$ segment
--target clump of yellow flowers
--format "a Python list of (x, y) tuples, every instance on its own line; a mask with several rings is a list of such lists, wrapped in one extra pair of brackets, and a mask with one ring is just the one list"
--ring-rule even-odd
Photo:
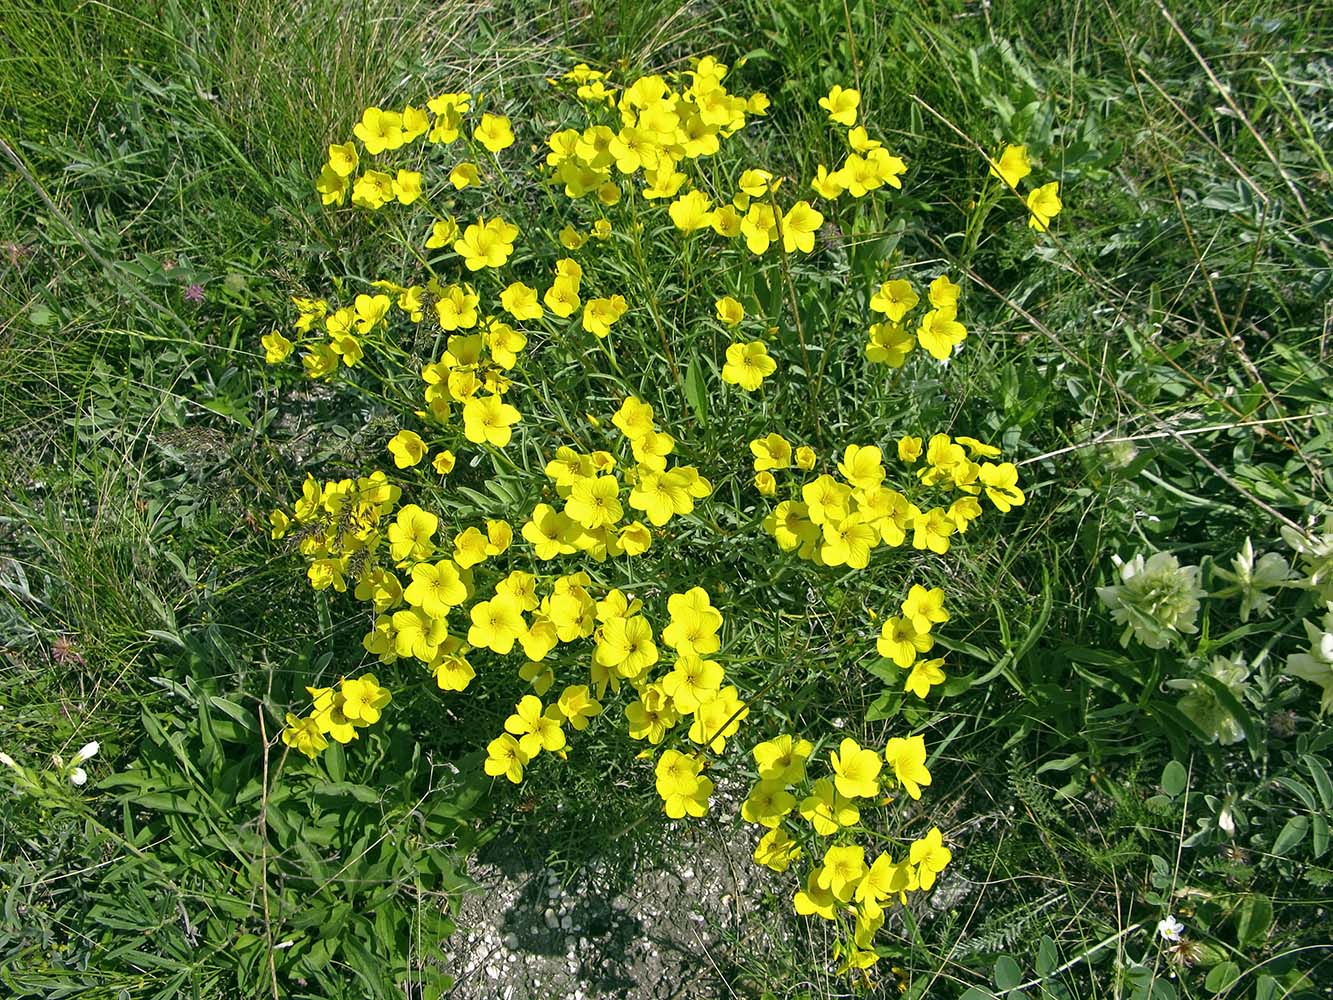
[(754, 851), (754, 862), (781, 874), (803, 859), (819, 862), (808, 866), (792, 901), (796, 913), (837, 923), (840, 936), (834, 955), (842, 958), (842, 970), (870, 968), (880, 959), (872, 944), (895, 898), (905, 905), (910, 892), (929, 890), (952, 857), (937, 826), (911, 843), (898, 861), (882, 846), (872, 858), (865, 843), (857, 843), (857, 835), (872, 827), (865, 813), (884, 810), (893, 800), (885, 795), (886, 787), (901, 788), (913, 800), (921, 798), (921, 788), (932, 783), (923, 736), (891, 737), (881, 751), (846, 736), (828, 753), (826, 775), (811, 780), (806, 767), (816, 748), (810, 740), (792, 735), (782, 735), (752, 748), (757, 776), (742, 807), (742, 819), (765, 829)]
[[(825, 473), (801, 484), (793, 479), (786, 491), (791, 497), (778, 502), (763, 523), (780, 548), (818, 565), (865, 569), (873, 550), (881, 545), (892, 547), (903, 545), (910, 535), (912, 548), (943, 554), (949, 551), (952, 536), (963, 533), (984, 511), (977, 497), (983, 495), (1002, 513), (1025, 502), (1014, 464), (987, 461), (1000, 455), (999, 449), (970, 437), (935, 434), (924, 445), (920, 437), (906, 436), (897, 441), (897, 461), (915, 471), (903, 483), (903, 492), (886, 486), (883, 449), (876, 445), (847, 444), (836, 466), (837, 476)], [(807, 448), (804, 454), (776, 432), (749, 442), (754, 457), (755, 485), (761, 494), (772, 497), (780, 492), (774, 471), (814, 471), (816, 456)], [(958, 493), (946, 508), (937, 503), (924, 509), (917, 501)]]
[[(798, 182), (753, 162), (735, 138), (769, 111), (767, 96), (729, 90), (730, 67), (707, 55), (683, 72), (624, 80), (582, 64), (550, 82), (567, 99), (550, 133), (522, 137), (491, 95), (458, 90), (399, 108), (366, 107), (344, 142), (332, 144), (314, 186), (324, 204), (399, 241), (412, 272), (374, 280), (347, 278), (327, 297), (295, 295), (292, 328), (262, 337), (265, 361), (278, 366), (297, 353), (307, 378), (343, 383), (396, 410), (397, 429), (381, 446), (403, 486), (383, 472), (322, 482), (308, 475), (298, 499), (271, 514), (271, 534), (301, 552), (312, 589), (351, 594), (364, 605), (364, 653), (403, 682), (414, 670), (454, 695), (477, 685), (504, 692), (481, 769), (516, 785), (533, 769), (559, 765), (590, 725), (619, 725), (636, 744), (665, 814), (675, 821), (708, 813), (716, 776), (745, 768), (735, 741), (764, 699), (728, 668), (746, 659), (709, 590), (688, 575), (657, 580), (645, 552), (668, 556), (687, 539), (720, 536), (714, 485), (700, 468), (687, 423), (654, 410), (647, 374), (622, 370), (617, 344), (659, 340), (667, 366), (678, 366), (652, 290), (631, 281), (664, 246), (681, 261), (725, 259), (759, 270), (770, 260), (783, 275), (820, 248), (828, 217), (846, 221), (852, 203), (902, 186), (909, 167), (866, 127), (859, 91), (835, 85), (818, 103), (847, 151)], [(930, 888), (952, 856), (936, 826), (898, 852), (866, 842), (869, 815), (886, 811), (897, 788), (915, 801), (931, 780), (923, 735), (894, 737), (881, 747), (780, 735), (752, 747), (756, 776), (740, 815), (765, 829), (754, 860), (778, 873), (807, 858), (795, 911), (839, 923), (843, 969), (866, 969), (878, 959), (872, 942), (892, 901)], [(749, 441), (757, 492), (776, 501), (762, 523), (780, 549), (820, 567), (866, 568), (875, 548), (906, 546), (943, 555), (989, 505), (1003, 513), (1026, 502), (1015, 468), (991, 445), (966, 436), (904, 437), (889, 445), (845, 443), (823, 469), (815, 449), (772, 432)], [(962, 287), (944, 273), (925, 281), (897, 268), (852, 311), (874, 320), (850, 353), (896, 369), (918, 348), (946, 363), (969, 336), (958, 315)], [(769, 379), (781, 384), (791, 357), (751, 283), (717, 267), (683, 283), (713, 305), (695, 318), (725, 333), (702, 367), (761, 406)], [(287, 714), (283, 742), (311, 758), (379, 720), (392, 695), (373, 672), (310, 691), (308, 715)], [(927, 659), (936, 626), (949, 620), (942, 589), (915, 585), (881, 628), (877, 650), (907, 671), (905, 689), (922, 700), (945, 679), (942, 659)], [(550, 399), (542, 362), (550, 357), (589, 370), (605, 358), (611, 403), (578, 429)], [(1055, 182), (1029, 193), (1030, 225), (1042, 231), (1061, 209)], [(991, 169), (1013, 190), (1030, 171), (1025, 149), (1009, 146)], [(451, 496), (465, 473), (473, 518), (460, 517)], [(469, 487), (490, 467), (495, 505)], [(812, 781), (807, 762), (827, 764)], [(551, 211), (524, 214), (537, 201)]]

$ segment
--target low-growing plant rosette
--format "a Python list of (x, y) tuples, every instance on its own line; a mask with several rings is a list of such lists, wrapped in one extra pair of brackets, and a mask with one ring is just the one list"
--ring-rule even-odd
[[(723, 537), (721, 524), (759, 523), (780, 549), (820, 570), (866, 570), (876, 548), (906, 547), (943, 557), (989, 506), (1002, 514), (1025, 502), (1016, 467), (980, 439), (942, 434), (897, 439), (892, 477), (881, 444), (848, 443), (827, 457), (774, 431), (748, 441), (757, 493), (775, 502), (755, 518), (718, 497), (703, 457), (723, 451), (704, 434), (743, 435), (742, 424), (705, 427), (699, 395), (725, 396), (736, 411), (769, 416), (768, 387), (803, 378), (819, 390), (798, 316), (789, 339), (782, 300), (763, 302), (753, 289), (762, 268), (792, 289), (791, 258), (817, 255), (827, 212), (855, 226), (878, 192), (901, 190), (908, 168), (860, 123), (861, 94), (838, 86), (819, 102), (848, 150), (835, 169), (820, 163), (806, 190), (752, 161), (739, 137), (769, 111), (768, 98), (728, 91), (728, 67), (707, 56), (682, 73), (628, 80), (580, 65), (554, 82), (563, 126), (544, 136), (541, 163), (529, 162), (513, 123), (486, 95), (452, 92), (400, 110), (366, 108), (348, 141), (334, 144), (315, 184), (325, 205), (365, 222), (404, 253), (406, 271), (364, 283), (347, 278), (334, 296), (297, 295), (290, 334), (275, 330), (262, 339), (266, 362), (279, 366), (298, 352), (305, 377), (337, 384), (390, 412), (398, 428), (382, 442), (385, 470), (339, 479), (306, 478), (299, 499), (270, 514), (271, 535), (300, 552), (313, 590), (351, 595), (364, 606), (363, 650), (375, 669), (311, 692), (309, 712), (288, 715), (283, 742), (311, 758), (374, 724), (414, 673), (454, 699), (482, 687), (486, 701), (513, 706), (492, 728), (479, 769), (505, 787), (566, 763), (589, 731), (623, 730), (671, 821), (707, 815), (718, 775), (747, 770), (740, 734), (769, 725), (766, 685), (734, 667), (758, 658), (742, 646), (721, 584), (706, 588), (690, 577), (692, 547)], [(828, 776), (806, 780), (810, 741), (783, 735), (752, 746), (759, 775), (740, 813), (767, 829), (754, 858), (776, 872), (809, 858), (795, 910), (838, 922), (843, 970), (867, 970), (879, 957), (872, 943), (891, 902), (930, 888), (951, 857), (936, 827), (891, 855), (871, 831), (890, 815), (889, 780), (915, 801), (930, 782), (923, 736), (896, 737), (874, 750), (845, 737), (830, 754)], [(849, 356), (859, 364), (903, 369), (918, 347), (941, 372), (970, 336), (958, 315), (963, 288), (946, 275), (897, 265), (877, 288), (846, 287), (849, 324)], [(949, 620), (942, 589), (915, 586), (883, 625), (877, 650), (907, 671), (905, 690), (923, 700), (945, 680), (942, 658), (927, 659), (936, 625)], [(563, 365), (610, 389), (557, 406), (546, 373)], [(672, 325), (707, 328), (684, 359), (663, 317), (675, 308)], [(660, 270), (680, 269), (684, 286), (670, 304), (659, 298)], [(666, 401), (672, 393), (691, 408), (678, 416)]]

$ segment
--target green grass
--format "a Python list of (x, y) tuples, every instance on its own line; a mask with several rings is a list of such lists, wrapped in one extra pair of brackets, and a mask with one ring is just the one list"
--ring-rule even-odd
[[(644, 267), (622, 248), (606, 256), (619, 291), (657, 304), (662, 328), (616, 341), (616, 370), (594, 349), (545, 371), (528, 466), (631, 390), (687, 426), (692, 459), (737, 511), (749, 504), (747, 438), (782, 425), (823, 445), (939, 429), (997, 441), (1021, 466), (1029, 503), (941, 558), (879, 552), (871, 573), (809, 593), (805, 566), (754, 563), (755, 524), (691, 522), (675, 544), (701, 551), (693, 576), (728, 599), (729, 664), (766, 724), (827, 733), (838, 718), (869, 740), (920, 726), (935, 754), (927, 816), (953, 837), (957, 878), (941, 899), (892, 921), (881, 938), (911, 997), (962, 995), (1051, 974), (1024, 995), (1057, 997), (1290, 996), (1331, 976), (1319, 915), (1333, 872), (1311, 840), (1278, 851), (1291, 818), (1316, 813), (1323, 790), (1305, 758), (1329, 755), (1314, 696), (1277, 680), (1310, 602), (1286, 601), (1282, 626), (1217, 641), (1235, 627), (1234, 604), (1209, 603), (1207, 640), (1269, 659), (1239, 747), (1203, 746), (1174, 715), (1166, 680), (1196, 666), (1128, 652), (1092, 588), (1112, 581), (1110, 557), (1161, 548), (1224, 568), (1245, 537), (1272, 550), (1281, 518), (1302, 523), (1330, 501), (1327, 377), (1331, 219), (1329, 17), (1312, 4), (1125, 5), (796, 2), (443, 7), (412, 0), (60, 4), (19, 1), (0, 15), (0, 482), (1, 749), (34, 766), (97, 738), (94, 785), (18, 797), (0, 822), (0, 975), (16, 995), (249, 995), (307, 978), (378, 996), (353, 945), (322, 971), (272, 938), (345, 918), (346, 940), (390, 952), (399, 974), (432, 978), (421, 901), (457, 898), (461, 858), (476, 841), (502, 832), (530, 853), (580, 864), (621, 849), (627, 828), (648, 862), (674, 848), (656, 797), (622, 776), (636, 745), (609, 726), (518, 792), (472, 779), (518, 688), (439, 713), (437, 691), (404, 692), (394, 729), (347, 751), (343, 779), (367, 790), (336, 797), (209, 698), (265, 719), (269, 741), (306, 683), (335, 678), (359, 653), (362, 613), (307, 589), (298, 557), (269, 543), (262, 521), (297, 491), (305, 470), (333, 478), (381, 462), (393, 411), (349, 393), (314, 394), (264, 367), (257, 338), (290, 318), (287, 296), (411, 269), (377, 223), (322, 211), (309, 186), (327, 143), (344, 138), (362, 109), (456, 88), (495, 92), (530, 138), (550, 131), (548, 78), (578, 61), (655, 72), (711, 51), (774, 107), (750, 138), (752, 161), (801, 179), (835, 153), (817, 98), (833, 83), (859, 84), (873, 131), (911, 165), (906, 194), (870, 226), (843, 218), (822, 256), (792, 265), (798, 310), (811, 330), (834, 330), (839, 307), (816, 291), (820, 272), (855, 290), (892, 263), (933, 261), (967, 278), (968, 347), (943, 375), (888, 385), (831, 336), (810, 337), (811, 368), (839, 378), (794, 377), (773, 389), (762, 413), (724, 396), (701, 421), (684, 386), (691, 359), (714, 384), (722, 333), (695, 320), (719, 289), (690, 285), (708, 262), (675, 254), (673, 232), (649, 242)], [(976, 682), (925, 710), (881, 694), (868, 620), (912, 581), (949, 588), (951, 664)], [(1021, 139), (1061, 187), (1067, 210), (1047, 242), (1030, 239), (1017, 201), (977, 208), (986, 152)], [(833, 995), (822, 928), (801, 926), (791, 954), (730, 956), (729, 974), (756, 996)], [(1212, 949), (1170, 981), (1152, 929), (1170, 911)], [(1232, 846), (1181, 844), (1226, 802), (1249, 820)], [(377, 829), (409, 830), (413, 803), (432, 795), (442, 810), (394, 855), (379, 853)], [(193, 813), (134, 804), (135, 787), (191, 797)], [(1189, 794), (1163, 794), (1163, 767), (1172, 758), (1190, 767)], [(322, 815), (336, 831), (312, 858), (297, 832)], [(580, 809), (612, 782), (614, 805), (589, 827)], [(383, 897), (340, 896), (343, 864)], [(410, 761), (413, 744), (462, 771), (456, 778)], [(1206, 976), (1228, 960), (1245, 975), (1230, 993)], [(531, 212), (555, 232), (564, 203), (532, 203)], [(1257, 898), (1271, 903), (1272, 924), (1255, 931)], [(127, 898), (139, 922), (107, 922)], [(338, 917), (349, 902), (385, 918)], [(480, 489), (486, 464), (460, 476)]]

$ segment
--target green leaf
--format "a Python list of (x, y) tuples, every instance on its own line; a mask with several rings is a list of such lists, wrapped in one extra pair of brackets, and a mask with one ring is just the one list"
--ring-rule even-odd
[(1306, 808), (1313, 812), (1316, 808), (1316, 800), (1314, 792), (1303, 783), (1288, 776), (1279, 776), (1274, 779), (1275, 783), (1291, 792), (1299, 798)]
[(312, 790), (313, 795), (332, 798), (350, 798), (366, 804), (379, 803), (382, 793), (366, 785), (347, 782), (329, 782), (315, 785)]
[(1273, 846), (1273, 854), (1280, 856), (1285, 856), (1297, 847), (1304, 839), (1309, 830), (1310, 824), (1308, 819), (1302, 815), (1291, 817), (1278, 835)]
[(684, 386), (686, 398), (694, 412), (701, 426), (707, 427), (708, 403), (708, 397), (701, 365), (697, 355), (691, 359), (687, 368)]
[(1217, 994), (1227, 989), (1240, 978), (1240, 970), (1235, 962), (1227, 961), (1213, 967), (1209, 972), (1205, 981), (1205, 989), (1212, 993)]
[(1022, 974), (1020, 966), (1013, 958), (1007, 955), (1002, 955), (996, 961), (993, 968), (994, 978), (997, 988), (1003, 991), (1008, 991), (1018, 986), (1022, 981)]
[(1247, 897), (1241, 905), (1237, 915), (1237, 941), (1242, 948), (1250, 948), (1260, 946), (1265, 939), (1273, 917), (1273, 906), (1266, 896), (1256, 894)]
[(1058, 963), (1058, 953), (1055, 943), (1052, 938), (1047, 935), (1043, 935), (1040, 941), (1037, 954), (1035, 967), (1038, 975), (1044, 977), (1051, 975)]
[(1313, 780), (1323, 807), (1327, 811), (1333, 811), (1333, 783), (1322, 761), (1318, 758), (1310, 754), (1304, 754), (1302, 759), (1310, 773)]
[(1312, 818), (1312, 855), (1316, 860), (1322, 858), (1328, 849), (1330, 837), (1329, 821), (1321, 814), (1315, 814)]
[(1179, 761), (1171, 760), (1164, 767), (1160, 782), (1162, 788), (1168, 796), (1175, 797), (1183, 793), (1187, 787), (1188, 775), (1186, 769)]

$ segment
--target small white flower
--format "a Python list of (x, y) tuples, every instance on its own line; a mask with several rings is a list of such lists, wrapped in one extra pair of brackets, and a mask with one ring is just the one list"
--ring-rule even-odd
[(17, 770), (18, 766), (16, 762), (11, 756), (0, 750), (0, 763), (9, 768)]
[(71, 762), (72, 765), (76, 766), (96, 756), (100, 749), (100, 744), (95, 740), (84, 745), (74, 756)]
[(69, 772), (68, 778), (72, 785), (79, 787), (85, 784), (88, 776), (85, 770), (82, 767), (76, 766)]
[(1172, 914), (1157, 923), (1157, 932), (1164, 941), (1175, 943), (1179, 941), (1184, 927)]

